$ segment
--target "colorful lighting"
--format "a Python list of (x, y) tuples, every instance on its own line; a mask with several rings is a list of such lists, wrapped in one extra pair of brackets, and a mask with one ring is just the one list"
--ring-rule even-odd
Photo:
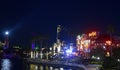
[(35, 48), (35, 43), (32, 43), (32, 50), (36, 49)]
[(110, 53), (108, 51), (106, 55), (108, 58), (110, 55)]
[(107, 45), (111, 45), (113, 43), (109, 40), (107, 41), (106, 42)]
[(91, 32), (90, 34), (89, 32), (89, 37), (96, 36), (98, 34), (95, 32)]
[(67, 54), (71, 54), (72, 52), (73, 51), (69, 49), (67, 50), (66, 51)]

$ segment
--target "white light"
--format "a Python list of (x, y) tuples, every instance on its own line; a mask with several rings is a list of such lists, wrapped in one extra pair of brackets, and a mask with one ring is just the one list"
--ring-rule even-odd
[(38, 58), (38, 54), (39, 55), (37, 51), (36, 52), (36, 58)]
[(10, 70), (11, 64), (10, 60), (8, 59), (3, 59), (2, 62), (2, 69), (0, 70)]
[(10, 32), (6, 31), (5, 34), (8, 35), (9, 33)]
[(53, 69), (56, 70), (60, 70), (57, 68)]
[(65, 70), (62, 68), (60, 68), (60, 70)]
[(107, 49), (105, 48), (107, 47), (103, 46), (104, 49)]
[(118, 62), (120, 62), (120, 59), (118, 59)]
[(100, 60), (100, 57), (97, 57), (97, 60)]
[(35, 66), (35, 70), (38, 70), (38, 66)]
[(67, 54), (71, 54), (72, 52), (73, 51), (69, 49), (67, 50), (66, 51)]
[(51, 50), (52, 50), (51, 46), (50, 49)]
[(78, 34), (77, 39), (81, 39), (81, 36), (79, 35)]
[(31, 54), (31, 58), (35, 57), (33, 55), (33, 53), (32, 50), (30, 56)]
[(93, 56), (92, 55), (92, 59), (95, 59), (97, 57)]
[(50, 67), (50, 70), (53, 70), (53, 67)]

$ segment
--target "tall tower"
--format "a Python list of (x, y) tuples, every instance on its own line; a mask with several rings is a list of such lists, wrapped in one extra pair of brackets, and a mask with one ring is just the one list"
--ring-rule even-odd
[(8, 48), (9, 46), (9, 37), (8, 39), (9, 32), (7, 30), (5, 33), (5, 48)]
[(59, 53), (61, 50), (61, 43), (59, 38), (59, 34), (61, 30), (61, 25), (58, 25), (57, 28), (57, 36), (56, 40), (57, 46), (57, 52)]
[[(57, 28), (57, 34), (56, 39), (56, 43), (54, 43), (53, 48), (53, 52), (55, 55), (55, 53), (59, 53), (61, 50), (61, 42), (60, 41), (59, 34), (61, 30), (61, 25), (58, 25)], [(57, 52), (56, 51), (57, 48)]]

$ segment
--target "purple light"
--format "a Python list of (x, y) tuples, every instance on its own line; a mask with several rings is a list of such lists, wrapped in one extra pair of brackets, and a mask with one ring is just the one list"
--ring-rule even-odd
[(36, 49), (35, 48), (35, 44), (33, 42), (32, 44), (32, 50)]

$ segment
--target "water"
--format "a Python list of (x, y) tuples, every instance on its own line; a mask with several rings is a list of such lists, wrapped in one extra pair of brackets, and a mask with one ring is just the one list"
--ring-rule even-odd
[(1, 59), (0, 62), (1, 63), (0, 66), (0, 70), (73, 70), (71, 69), (58, 68), (54, 68), (49, 66), (37, 65), (31, 64), (28, 66), (26, 65), (24, 60), (20, 59)]
[(0, 62), (0, 70), (26, 70), (24, 68), (26, 67), (23, 65), (23, 61), (20, 59), (1, 59)]
[(46, 66), (39, 65), (38, 67), (38, 65), (30, 64), (30, 70), (73, 70), (71, 69), (67, 69), (61, 68), (57, 68)]

